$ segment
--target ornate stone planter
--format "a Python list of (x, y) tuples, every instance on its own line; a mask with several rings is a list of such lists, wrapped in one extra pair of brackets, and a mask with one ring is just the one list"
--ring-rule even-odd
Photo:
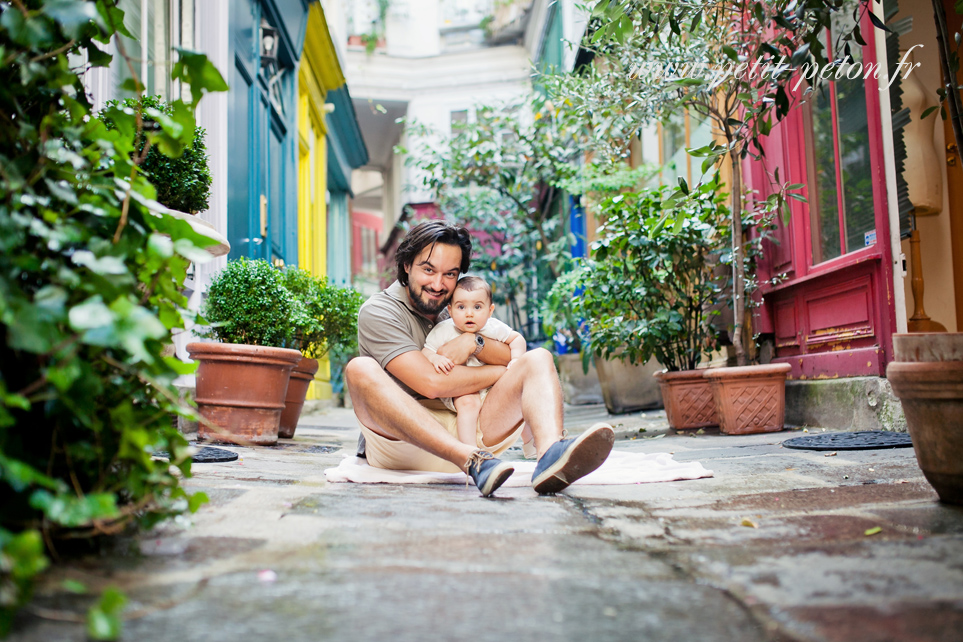
[(663, 371), (655, 373), (655, 378), (659, 384), (669, 425), (676, 430), (687, 430), (718, 426), (719, 422), (710, 384), (704, 377), (706, 370), (689, 370), (687, 371)]
[(785, 414), (785, 381), (791, 366), (785, 362), (772, 364), (719, 368), (705, 371), (704, 375), (711, 385), (720, 427), (722, 433), (731, 435), (760, 433), (780, 431), (784, 428)]

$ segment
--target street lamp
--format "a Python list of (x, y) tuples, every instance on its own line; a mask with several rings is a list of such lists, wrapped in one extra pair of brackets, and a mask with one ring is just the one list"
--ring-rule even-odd
[(260, 52), (261, 66), (266, 67), (277, 63), (278, 30), (263, 21), (260, 26)]

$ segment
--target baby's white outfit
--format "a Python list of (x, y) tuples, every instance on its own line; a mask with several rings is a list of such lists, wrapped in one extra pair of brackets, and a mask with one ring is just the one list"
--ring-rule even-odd
[[(425, 347), (434, 352), (447, 343), (461, 335), (462, 331), (455, 326), (453, 320), (449, 318), (437, 324), (427, 336)], [(486, 338), (506, 343), (513, 332), (511, 327), (495, 318), (489, 318), (485, 325), (478, 333)], [(476, 357), (471, 355), (464, 365), (469, 366), (478, 366), (485, 365)], [(453, 411), (456, 411), (451, 398), (443, 398), (442, 400), (446, 407)], [(489, 388), (478, 391), (482, 399), (486, 396)]]

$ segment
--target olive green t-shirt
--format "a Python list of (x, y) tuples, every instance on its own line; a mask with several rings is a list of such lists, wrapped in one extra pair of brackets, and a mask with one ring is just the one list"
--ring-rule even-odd
[[(435, 323), (417, 313), (412, 305), (406, 288), (396, 281), (383, 292), (372, 295), (360, 308), (358, 322), (358, 342), (360, 355), (372, 357), (387, 371), (386, 367), (389, 362), (402, 354), (412, 351), (421, 351), (425, 344), (425, 340)], [(407, 393), (418, 400), (424, 398), (388, 372), (389, 376)], [(448, 318), (447, 308), (438, 315), (438, 322)]]

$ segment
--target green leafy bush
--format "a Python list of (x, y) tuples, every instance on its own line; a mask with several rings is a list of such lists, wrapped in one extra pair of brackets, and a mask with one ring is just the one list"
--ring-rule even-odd
[[(172, 380), (192, 368), (162, 354), (173, 329), (184, 325), (186, 299), (179, 293), (190, 261), (210, 258), (202, 249), (208, 242), (185, 222), (147, 209), (157, 193), (138, 167), (144, 159), (133, 146), (142, 122), (138, 112), (110, 108), (113, 131), (91, 115), (91, 104), (67, 55), (84, 55), (91, 66), (106, 66), (112, 58), (99, 47), (118, 33), (130, 37), (114, 0), (21, 1), (0, 4), (0, 229), (0, 636), (9, 631), (14, 611), (29, 597), (32, 579), (47, 563), (44, 548), (56, 547), (61, 536), (74, 538), (115, 533), (131, 525), (147, 526), (199, 506), (204, 494), (187, 495), (179, 480), (191, 472), (186, 440), (171, 426), (170, 413), (193, 413), (180, 405)], [(228, 88), (204, 55), (182, 50), (172, 76), (191, 85), (192, 102), (174, 101), (170, 114), (152, 114), (160, 128), (144, 133), (151, 144), (174, 157), (190, 144), (195, 127), (193, 111), (204, 92)], [(158, 449), (170, 452), (170, 463), (151, 458)], [(138, 90), (133, 79), (124, 86)]]
[(358, 311), (365, 298), (353, 287), (341, 287), (331, 283), (325, 278), (319, 278), (300, 268), (290, 267), (284, 271), (284, 283), (289, 292), (304, 306), (305, 314), (301, 319), (301, 323), (295, 330), (291, 347), (300, 350), (309, 358), (320, 359), (333, 350), (350, 351), (356, 344)]
[(231, 262), (213, 278), (210, 284), (204, 308), (204, 316), (212, 324), (209, 336), (225, 343), (281, 347), (288, 347), (293, 344), (297, 330), (310, 324), (304, 304), (293, 296), (285, 286), (283, 273), (263, 259), (253, 260), (241, 258)]
[[(212, 179), (209, 168), (205, 142), (206, 130), (196, 125), (191, 142), (178, 157), (166, 156), (157, 146), (151, 146), (140, 168), (157, 192), (157, 201), (169, 208), (194, 214), (208, 209)], [(106, 102), (106, 109), (98, 115), (111, 130), (116, 126), (109, 115), (118, 108), (134, 111), (156, 111), (167, 116), (173, 116), (173, 107), (158, 96), (143, 96), (139, 99), (128, 98), (120, 102), (113, 100)], [(142, 135), (136, 138), (135, 153), (141, 154), (145, 145), (146, 137)], [(145, 129), (155, 128), (160, 125), (148, 116), (143, 124)]]
[(572, 314), (586, 318), (591, 349), (597, 356), (617, 357), (643, 363), (653, 356), (668, 370), (695, 369), (703, 355), (717, 348), (718, 334), (709, 321), (717, 313), (711, 306), (722, 298), (727, 279), (713, 274), (727, 248), (729, 210), (719, 184), (713, 179), (692, 192), (678, 191), (672, 194), (665, 187), (611, 196), (602, 201), (600, 213), (604, 220), (599, 240), (593, 244), (592, 255), (569, 285), (573, 300)]

